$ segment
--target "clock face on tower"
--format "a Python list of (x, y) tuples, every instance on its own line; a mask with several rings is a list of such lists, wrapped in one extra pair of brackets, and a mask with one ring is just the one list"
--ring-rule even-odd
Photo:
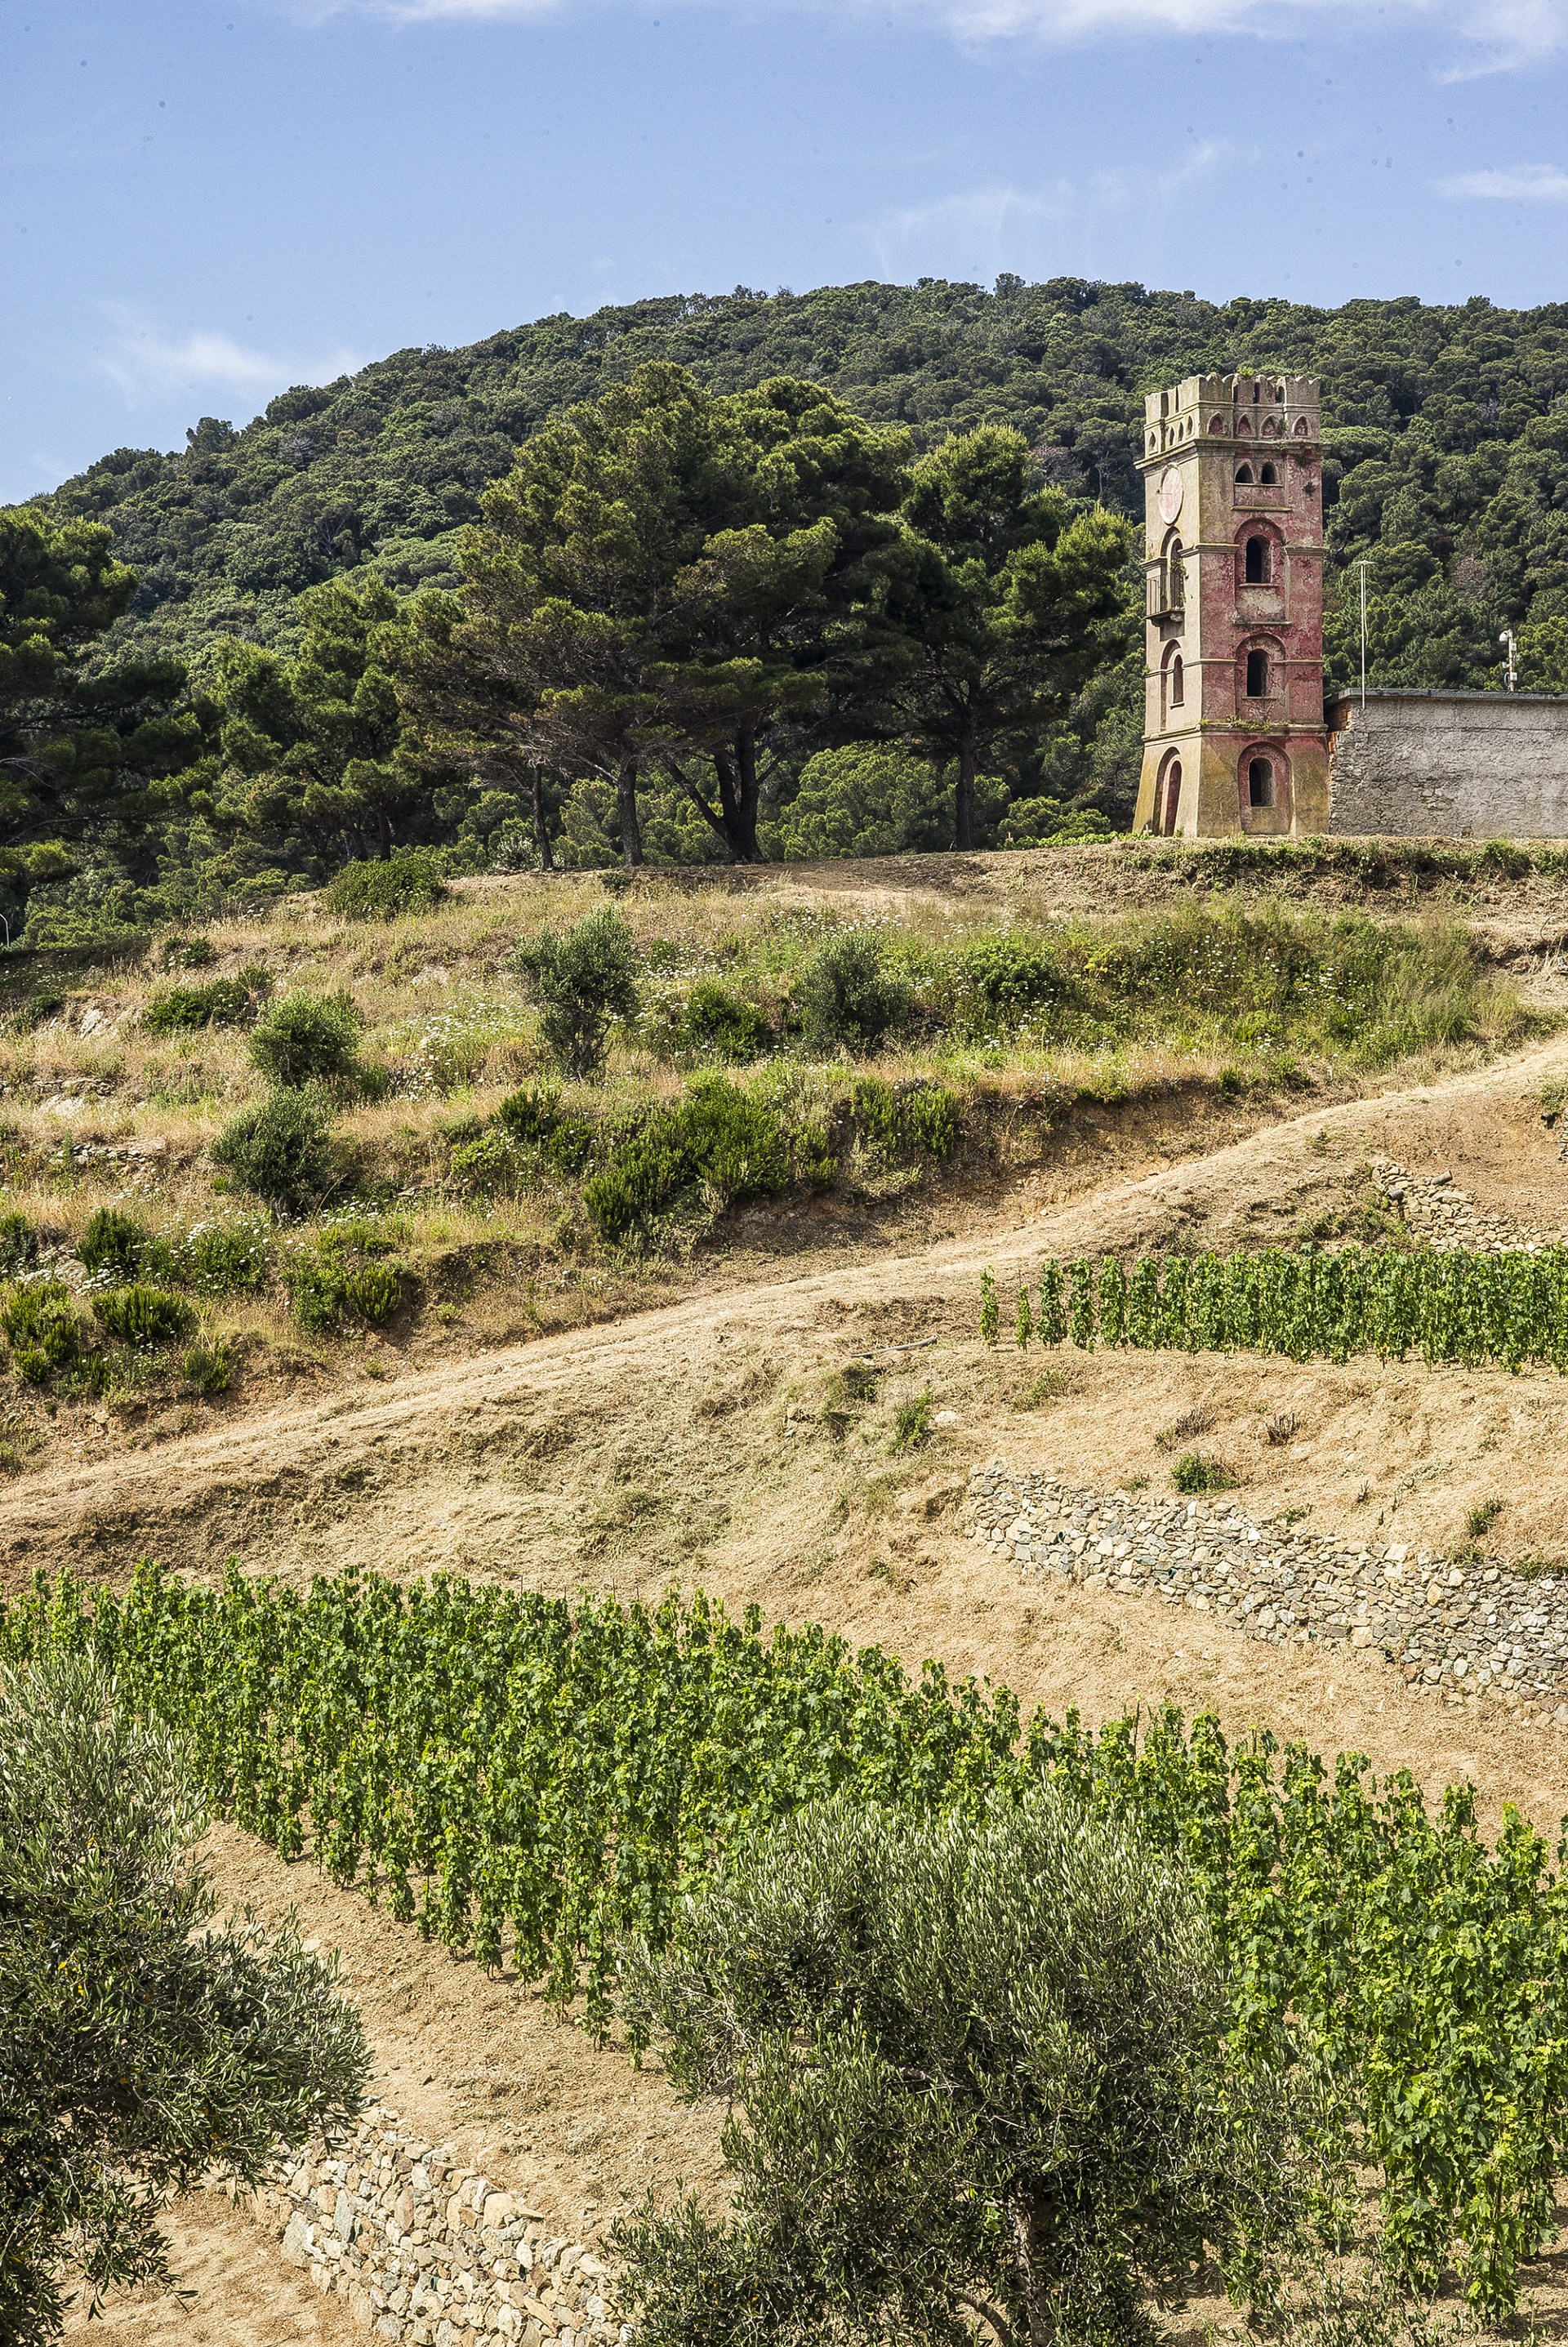
[(1158, 493), (1158, 508), (1161, 518), (1167, 525), (1175, 523), (1180, 514), (1183, 502), (1184, 488), (1181, 472), (1175, 466), (1167, 466), (1161, 478)]

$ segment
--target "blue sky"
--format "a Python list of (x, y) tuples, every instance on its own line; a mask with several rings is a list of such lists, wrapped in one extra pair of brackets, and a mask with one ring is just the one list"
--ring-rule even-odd
[(26, 497), (119, 445), (175, 446), (203, 412), (243, 422), (290, 382), (318, 381), (409, 343), (459, 343), (538, 315), (661, 292), (948, 275), (989, 282), (999, 271), (1142, 280), (1216, 297), (1272, 292), (1327, 303), (1361, 293), (1532, 303), (1568, 297), (1568, 0), (0, 0), (5, 128), (0, 145), (0, 499)]

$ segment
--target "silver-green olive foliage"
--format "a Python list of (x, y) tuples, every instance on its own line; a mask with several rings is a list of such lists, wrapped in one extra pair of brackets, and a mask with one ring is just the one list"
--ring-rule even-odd
[(0, 1682), (0, 2341), (24, 2347), (56, 2338), (72, 2286), (95, 2301), (109, 2285), (171, 2281), (159, 2210), (213, 2169), (243, 2186), (257, 2183), (282, 2144), (300, 2144), (313, 2128), (348, 2121), (360, 2106), (370, 2064), (357, 2013), (336, 1994), (333, 1967), (302, 1951), (293, 1928), (269, 1934), (250, 1919), (219, 1921), (219, 1903), (194, 1853), (208, 1814), (179, 1745), (159, 1725), (133, 1719), (117, 1705), (114, 1685), (87, 1659), (67, 1653)]
[(1222, 1964), (1198, 1899), (1124, 1816), (1097, 1815), (1045, 1786), (979, 1814), (910, 1819), (835, 1798), (764, 1837), (722, 1882), (682, 1906), (667, 1952), (629, 1960), (628, 2017), (653, 2035), (680, 2089), (733, 2100), (724, 2148), (741, 2183), (728, 2220), (651, 2208), (623, 2233), (641, 2347), (815, 2340), (957, 2342), (980, 2332), (1002, 2342), (1136, 2340), (1147, 2334), (1146, 2299), (1177, 2288), (1210, 2246), (1236, 2288), (1256, 2280), (1271, 2240), (1289, 2222), (1295, 2166), (1288, 2102), (1277, 2079), (1233, 2058)]

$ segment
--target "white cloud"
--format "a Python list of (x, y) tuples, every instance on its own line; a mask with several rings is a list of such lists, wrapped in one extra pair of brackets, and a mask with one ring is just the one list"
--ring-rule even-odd
[(893, 272), (907, 265), (984, 282), (1002, 269), (1050, 262), (1049, 231), (1052, 224), (1099, 218), (1116, 208), (1163, 204), (1185, 188), (1208, 176), (1226, 159), (1245, 151), (1211, 138), (1194, 145), (1163, 171), (1127, 168), (1100, 171), (1081, 184), (1061, 179), (1030, 190), (1005, 184), (957, 191), (918, 205), (891, 210), (866, 224), (866, 232), (882, 270)]
[[(1283, 15), (1276, 0), (875, 0), (881, 13), (893, 6), (907, 18), (934, 21), (967, 40), (1021, 36), (1058, 42), (1112, 33), (1162, 29), (1180, 34), (1248, 33), (1263, 37), (1296, 36), (1303, 14), (1340, 15), (1364, 21), (1366, 0), (1297, 0), (1297, 7)], [(1568, 0), (1387, 0), (1388, 15), (1424, 20), (1473, 46), (1468, 61), (1454, 63), (1445, 77), (1459, 78), (1514, 66), (1568, 46)], [(525, 19), (580, 5), (582, 0), (302, 0), (319, 15), (356, 8), (404, 22)], [(869, 10), (873, 0), (774, 0), (774, 5), (851, 15)]]
[(1450, 197), (1517, 201), (1568, 201), (1568, 171), (1549, 164), (1525, 164), (1501, 169), (1483, 169), (1449, 178), (1437, 183), (1440, 192)]
[(180, 336), (171, 336), (131, 305), (109, 302), (102, 307), (112, 330), (112, 339), (94, 354), (97, 371), (119, 385), (132, 405), (156, 401), (179, 392), (226, 392), (261, 397), (302, 381), (324, 382), (364, 363), (345, 348), (307, 358), (250, 349), (220, 330), (193, 327)]

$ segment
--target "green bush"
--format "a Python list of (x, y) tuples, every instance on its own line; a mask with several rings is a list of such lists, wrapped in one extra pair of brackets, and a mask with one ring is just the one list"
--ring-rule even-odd
[(961, 951), (955, 961), (959, 999), (959, 1023), (974, 1032), (1007, 1031), (1030, 1011), (1061, 999), (1067, 989), (1063, 971), (1042, 943), (1010, 931), (982, 938)]
[(1175, 1460), (1172, 1471), (1173, 1487), (1179, 1492), (1188, 1495), (1198, 1495), (1234, 1488), (1235, 1479), (1222, 1462), (1194, 1452), (1184, 1452)]
[(320, 1202), (332, 1187), (337, 1174), (337, 1155), (331, 1135), (331, 1116), (316, 1098), (301, 1092), (280, 1091), (236, 1115), (211, 1143), (210, 1156), (244, 1189), (277, 1206), (298, 1212)]
[(843, 1049), (857, 1054), (870, 1051), (904, 1023), (910, 1009), (911, 990), (905, 978), (886, 968), (884, 941), (874, 932), (858, 928), (822, 941), (804, 962), (794, 998), (807, 1046), (822, 1052)]
[(148, 1032), (161, 1034), (217, 1025), (236, 1025), (248, 1019), (271, 989), (271, 975), (261, 969), (250, 968), (232, 978), (217, 979), (206, 984), (167, 986), (154, 989), (142, 1014), (142, 1026)]
[(406, 1298), (408, 1267), (392, 1257), (393, 1237), (372, 1223), (357, 1219), (323, 1230), (312, 1248), (299, 1252), (285, 1266), (283, 1276), (292, 1308), (302, 1326), (315, 1332), (329, 1328), (346, 1317), (380, 1327), (392, 1318)]
[(347, 992), (324, 997), (296, 989), (281, 997), (253, 1030), (248, 1050), (251, 1061), (267, 1081), (281, 1087), (296, 1088), (313, 1082), (341, 1085), (358, 1073), (357, 1047), (363, 1021)]
[(127, 1281), (134, 1279), (140, 1267), (149, 1235), (143, 1225), (135, 1217), (114, 1207), (101, 1207), (93, 1213), (77, 1245), (77, 1256), (90, 1275), (108, 1270)]
[(922, 1447), (933, 1431), (935, 1396), (927, 1388), (918, 1395), (904, 1402), (896, 1409), (891, 1446), (897, 1451)]
[(695, 981), (671, 1032), (676, 1053), (687, 1057), (710, 1057), (735, 1065), (753, 1061), (770, 1049), (775, 1039), (766, 1013), (717, 979), (706, 978)]
[(259, 1291), (265, 1283), (269, 1260), (270, 1233), (259, 1219), (200, 1225), (186, 1235), (174, 1252), (179, 1275), (190, 1286), (210, 1295)]
[(232, 1380), (232, 1363), (228, 1348), (222, 1344), (197, 1343), (185, 1353), (181, 1367), (184, 1380), (199, 1393), (209, 1398), (229, 1389)]
[(548, 1087), (524, 1086), (503, 1101), (496, 1112), (497, 1120), (518, 1149), (535, 1153), (557, 1172), (569, 1176), (580, 1173), (589, 1161), (596, 1143), (596, 1127), (592, 1119), (564, 1107), (559, 1092)]
[(26, 1214), (19, 1211), (12, 1211), (0, 1215), (0, 1274), (12, 1275), (27, 1268), (36, 1259), (39, 1243), (36, 1226)]
[(776, 1195), (789, 1187), (794, 1176), (790, 1149), (775, 1110), (722, 1077), (696, 1079), (678, 1104), (652, 1111), (583, 1187), (584, 1204), (599, 1235), (611, 1244), (625, 1244), (667, 1215), (682, 1203), (705, 1193), (710, 1205), (723, 1207), (750, 1196)]
[(595, 1075), (604, 1063), (612, 1023), (635, 1017), (640, 1004), (636, 949), (630, 927), (615, 909), (602, 907), (559, 934), (548, 924), (535, 939), (518, 944), (511, 964), (541, 1013), (541, 1029), (545, 1043), (563, 1072), (579, 1079)]
[(347, 918), (389, 920), (400, 915), (427, 911), (449, 893), (433, 856), (420, 849), (402, 849), (384, 858), (353, 862), (341, 868), (322, 892), (330, 910)]
[(958, 1095), (942, 1086), (919, 1081), (898, 1090), (876, 1078), (862, 1077), (856, 1081), (850, 1099), (851, 1112), (859, 1134), (889, 1155), (916, 1150), (943, 1160), (951, 1154), (958, 1139), (960, 1114)]
[(0, 1324), (14, 1346), (16, 1369), (27, 1383), (41, 1384), (73, 1358), (78, 1345), (79, 1324), (73, 1296), (63, 1281), (47, 1277), (12, 1288), (0, 1310)]
[(187, 938), (167, 937), (160, 945), (159, 958), (160, 966), (164, 970), (201, 969), (209, 967), (218, 958), (217, 950), (209, 938), (201, 936)]
[(109, 1334), (123, 1342), (141, 1347), (163, 1345), (190, 1333), (194, 1324), (195, 1314), (184, 1298), (169, 1291), (138, 1283), (103, 1293), (93, 1299), (94, 1314)]

